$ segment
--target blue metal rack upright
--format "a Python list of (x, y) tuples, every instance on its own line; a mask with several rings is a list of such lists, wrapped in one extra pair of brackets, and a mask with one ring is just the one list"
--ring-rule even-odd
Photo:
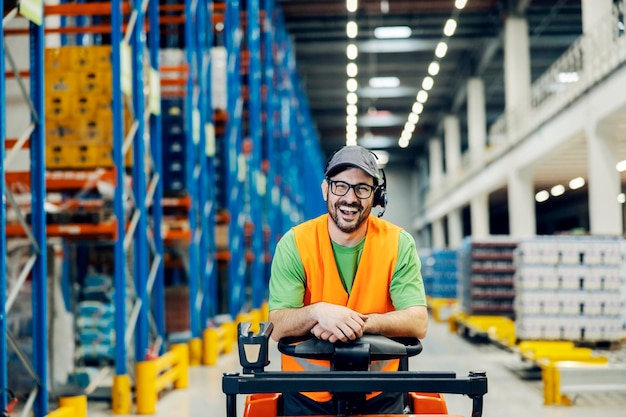
[[(6, 273), (6, 221), (5, 176), (4, 162), (5, 156), (5, 134), (6, 130), (5, 126), (6, 100), (5, 93), (0, 96), (0, 364), (6, 364), (8, 359), (6, 334), (7, 330), (6, 291), (7, 286)], [(0, 410), (5, 410), (7, 405), (7, 397), (5, 389), (8, 387), (8, 380), (7, 367), (3, 365), (0, 369)], [(0, 91), (5, 91), (5, 77), (4, 26), (0, 30)], [(4, 0), (0, 0), (0, 9), (4, 11)]]
[(200, 269), (203, 296), (200, 314), (202, 328), (206, 327), (209, 320), (215, 316), (217, 309), (217, 265), (215, 261), (215, 223), (216, 211), (214, 181), (215, 134), (211, 96), (210, 76), (211, 72), (210, 48), (213, 43), (212, 20), (212, 12), (209, 6), (209, 0), (198, 1), (198, 9), (196, 13), (197, 25), (195, 32), (196, 36), (196, 49), (198, 64), (198, 70), (197, 79), (199, 95), (198, 100), (199, 124), (199, 150), (198, 154), (200, 159), (199, 190), (199, 214), (202, 233), (200, 241)]
[[(159, 24), (159, 0), (150, 0), (148, 8), (149, 21), (155, 23), (150, 28), (148, 35), (148, 46), (150, 61), (150, 93), (155, 96), (151, 97), (149, 126), (150, 134), (150, 147), (154, 172), (153, 179), (154, 189), (152, 209), (153, 229), (153, 265), (150, 276), (153, 280), (151, 295), (152, 303), (152, 313), (157, 335), (163, 340), (165, 339), (164, 276), (164, 246), (162, 233), (163, 211), (161, 203), (163, 196), (162, 124), (161, 117), (160, 101), (159, 62), (160, 35)], [(166, 344), (161, 342), (158, 354), (164, 353)]]
[(266, 289), (264, 271), (264, 232), (263, 199), (266, 187), (264, 174), (262, 170), (262, 126), (262, 91), (261, 84), (262, 72), (261, 67), (260, 0), (247, 0), (247, 43), (250, 59), (248, 73), (248, 82), (249, 100), (248, 109), (249, 121), (248, 126), (249, 136), (252, 146), (250, 158), (249, 180), (250, 186), (250, 211), (253, 228), (251, 243), (251, 249), (254, 256), (251, 267), (252, 309), (259, 309), (266, 297)]
[(236, 0), (226, 2), (224, 29), (227, 54), (227, 110), (228, 118), (226, 126), (226, 161), (227, 171), (226, 178), (227, 208), (230, 220), (229, 225), (229, 250), (231, 255), (228, 267), (229, 297), (228, 311), (233, 319), (242, 311), (244, 302), (246, 265), (244, 246), (243, 188), (245, 177), (245, 164), (242, 153), (242, 130), (243, 98), (241, 92), (241, 50), (242, 34), (240, 16), (240, 2)]
[[(31, 245), (32, 253), (31, 260), (20, 274), (23, 278), (30, 274), (32, 290), (32, 364), (24, 363), (36, 384), (25, 407), (27, 413), (31, 408), (35, 417), (47, 415), (48, 406), (47, 319), (47, 261), (46, 250), (47, 246), (44, 204), (45, 196), (45, 130), (43, 125), (44, 103), (44, 94), (43, 48), (44, 40), (43, 7), (26, 10), (22, 15), (29, 18), (30, 92), (27, 98), (31, 111), (30, 124), (13, 149), (18, 148), (30, 137), (30, 177), (32, 198), (31, 203), (31, 226), (30, 231), (16, 205), (12, 208), (22, 217), (22, 225)], [(9, 53), (4, 48), (4, 25), (19, 13), (15, 10), (3, 17), (2, 35), (0, 37), (0, 54), (2, 74), (2, 95), (0, 107), (0, 136), (2, 140), (2, 148), (0, 162), (2, 208), (0, 210), (0, 241), (2, 248), (0, 290), (3, 294), (0, 298), (0, 307), (2, 311), (0, 321), (0, 357), (3, 370), (0, 373), (0, 411), (6, 408), (6, 392), (8, 381), (5, 364), (7, 360), (7, 341), (11, 341), (7, 329), (6, 322), (11, 306), (10, 301), (19, 289), (14, 287), (7, 298), (6, 265), (6, 200), (13, 201), (5, 183), (5, 110), (5, 54)], [(19, 348), (14, 343), (13, 348)], [(11, 68), (14, 72), (19, 69)]]
[(116, 167), (116, 185), (113, 198), (114, 212), (116, 220), (116, 238), (114, 244), (114, 282), (115, 292), (114, 297), (115, 313), (115, 339), (119, 342), (115, 344), (115, 374), (113, 378), (112, 395), (112, 409), (114, 414), (130, 414), (131, 400), (131, 383), (127, 367), (127, 339), (126, 334), (127, 322), (126, 299), (127, 295), (126, 286), (127, 279), (126, 270), (126, 217), (124, 207), (125, 170), (120, 167), (124, 167), (124, 131), (122, 83), (122, 59), (121, 55), (122, 35), (122, 5), (120, 1), (111, 1), (111, 8), (112, 84), (112, 115), (113, 162)]
[(189, 282), (189, 302), (191, 335), (194, 340), (201, 337), (202, 327), (198, 310), (196, 306), (196, 300), (201, 294), (201, 289), (199, 271), (200, 258), (199, 243), (198, 213), (198, 174), (196, 170), (200, 159), (198, 155), (199, 128), (198, 121), (193, 119), (198, 117), (197, 110), (197, 103), (194, 99), (195, 81), (197, 74), (195, 47), (196, 13), (198, 3), (191, 0), (185, 0), (185, 22), (184, 26), (185, 48), (185, 54), (188, 67), (185, 101), (185, 131), (187, 136), (186, 175), (187, 190), (191, 200), (191, 209), (188, 219), (192, 235), (188, 246), (189, 262), (188, 272)]

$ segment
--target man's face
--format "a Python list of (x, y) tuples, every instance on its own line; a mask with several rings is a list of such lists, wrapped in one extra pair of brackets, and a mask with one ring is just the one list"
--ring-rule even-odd
[[(358, 229), (367, 219), (372, 209), (374, 192), (367, 198), (363, 199), (357, 197), (354, 188), (350, 188), (346, 194), (342, 196), (338, 196), (331, 192), (331, 185), (325, 179), (322, 185), (323, 196), (327, 203), (328, 212), (332, 220), (341, 231), (345, 233), (351, 233)], [(341, 181), (351, 185), (365, 185), (374, 187), (374, 179), (362, 170), (358, 168), (349, 168), (330, 178), (331, 181)]]

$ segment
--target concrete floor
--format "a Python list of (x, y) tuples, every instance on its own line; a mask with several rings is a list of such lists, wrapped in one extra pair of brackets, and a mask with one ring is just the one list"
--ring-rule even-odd
[[(447, 324), (431, 322), (428, 336), (423, 341), (424, 351), (418, 356), (411, 359), (411, 369), (429, 371), (454, 371), (459, 376), (466, 376), (470, 370), (483, 370), (487, 372), (489, 393), (485, 396), (483, 417), (515, 417), (519, 416), (542, 417), (626, 417), (626, 394), (609, 393), (577, 396), (572, 407), (562, 406), (544, 406), (541, 380), (522, 380), (514, 371), (528, 367), (517, 355), (491, 344), (478, 344), (469, 342), (457, 335), (449, 332)], [(223, 372), (241, 371), (237, 357), (233, 354), (220, 357), (218, 365), (211, 367), (195, 367), (190, 369), (190, 388), (166, 392), (157, 404), (157, 417), (210, 417), (226, 415), (225, 397), (221, 388), (221, 377)], [(446, 395), (449, 413), (467, 416), (471, 415), (471, 402), (469, 398), (458, 395)], [(108, 404), (90, 401), (88, 415), (92, 417), (108, 417), (112, 415)], [(599, 353), (608, 355), (611, 362), (626, 363), (626, 347), (618, 351), (604, 351)], [(269, 370), (275, 370), (279, 363), (278, 353), (273, 345)], [(243, 396), (240, 396), (238, 410), (242, 412)]]

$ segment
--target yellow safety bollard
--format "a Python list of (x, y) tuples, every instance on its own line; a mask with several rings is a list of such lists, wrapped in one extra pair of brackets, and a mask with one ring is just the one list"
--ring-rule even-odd
[(79, 395), (75, 396), (61, 397), (59, 399), (59, 405), (61, 408), (66, 407), (74, 409), (73, 417), (87, 417), (87, 397), (84, 395)]
[(156, 405), (158, 397), (157, 380), (158, 374), (156, 361), (145, 361), (136, 363), (136, 394), (137, 414), (154, 414), (156, 411)]
[(216, 328), (210, 328), (204, 330), (203, 335), (203, 357), (202, 357), (204, 365), (216, 365), (219, 353), (219, 334), (220, 330)]
[(190, 357), (189, 346), (185, 344), (177, 344), (172, 346), (171, 351), (176, 354), (178, 363), (177, 363), (176, 367), (178, 370), (176, 379), (174, 381), (174, 389), (181, 389), (189, 387), (189, 369)]
[(112, 412), (116, 415), (127, 415), (131, 413), (132, 400), (131, 391), (131, 383), (129, 375), (117, 375), (113, 377), (112, 396)]
[(237, 339), (237, 323), (233, 322), (229, 322), (221, 324), (225, 332), (223, 343), (223, 352), (227, 354), (232, 353)]
[(198, 338), (193, 338), (189, 340), (189, 366), (198, 366), (201, 364), (202, 354), (202, 340)]

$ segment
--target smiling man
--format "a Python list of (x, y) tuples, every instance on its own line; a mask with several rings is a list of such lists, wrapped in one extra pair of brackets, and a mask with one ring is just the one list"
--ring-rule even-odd
[[(272, 336), (275, 340), (288, 336), (300, 336), (309, 333), (320, 339), (332, 342), (354, 340), (365, 333), (425, 338), (428, 322), (425, 295), (415, 243), (410, 234), (389, 222), (371, 215), (372, 207), (386, 205), (386, 193), (383, 173), (377, 166), (376, 157), (371, 151), (359, 146), (346, 146), (335, 152), (328, 161), (321, 186), (322, 196), (327, 204), (328, 213), (294, 227), (283, 236), (276, 247), (271, 269), (269, 307), (269, 319), (274, 325)], [(297, 393), (283, 396), (284, 415), (316, 415), (333, 413), (330, 393)], [(402, 413), (402, 396), (395, 393), (375, 393), (368, 395), (367, 410), (369, 414)], [(282, 370), (293, 371), (330, 369), (330, 363), (314, 362), (282, 356)], [(379, 369), (390, 371), (397, 370), (397, 360), (379, 364)]]

